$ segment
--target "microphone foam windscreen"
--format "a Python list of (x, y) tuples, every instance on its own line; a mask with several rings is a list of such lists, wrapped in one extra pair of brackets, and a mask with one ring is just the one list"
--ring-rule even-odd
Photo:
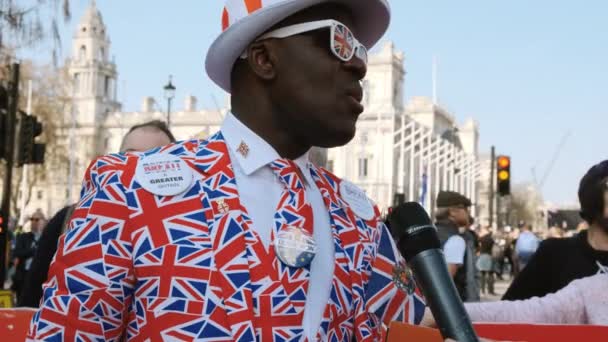
[(430, 249), (440, 249), (440, 244), (436, 230), (424, 208), (419, 204), (415, 202), (408, 202), (400, 205), (394, 209), (389, 217), (389, 222), (399, 250), (407, 261), (422, 251)]

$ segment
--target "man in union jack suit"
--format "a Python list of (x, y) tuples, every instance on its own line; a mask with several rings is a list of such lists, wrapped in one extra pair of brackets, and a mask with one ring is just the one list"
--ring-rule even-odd
[(391, 321), (419, 323), (425, 305), (376, 208), (361, 189), (308, 161), (309, 148), (342, 146), (354, 137), (357, 118), (363, 112), (361, 81), (366, 73), (367, 51), (386, 32), (391, 14), (387, 0), (227, 0), (221, 19), (223, 30), (208, 52), (205, 66), (211, 79), (232, 95), (232, 108), (218, 133), (204, 141), (193, 140), (176, 143), (139, 154), (112, 154), (93, 161), (86, 173), (80, 201), (71, 219), (69, 230), (61, 239), (45, 286), (40, 310), (35, 314), (28, 337), (33, 340), (80, 341), (233, 341), (380, 341)]

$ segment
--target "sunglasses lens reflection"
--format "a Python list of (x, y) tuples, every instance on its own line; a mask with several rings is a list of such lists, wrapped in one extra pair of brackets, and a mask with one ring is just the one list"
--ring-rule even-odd
[(352, 58), (354, 46), (354, 37), (352, 33), (346, 26), (342, 25), (337, 25), (333, 32), (333, 49), (335, 54), (344, 60), (348, 60)]

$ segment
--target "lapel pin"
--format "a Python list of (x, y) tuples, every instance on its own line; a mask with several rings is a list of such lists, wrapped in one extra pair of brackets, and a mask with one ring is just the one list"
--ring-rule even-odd
[(241, 154), (244, 158), (246, 158), (250, 150), (248, 145), (243, 141), (242, 140), (237, 149), (237, 152)]
[(219, 212), (223, 214), (227, 213), (230, 209), (229, 205), (222, 199), (216, 201), (217, 209), (218, 207)]
[(410, 268), (406, 264), (403, 259), (393, 266), (393, 281), (397, 288), (409, 295), (413, 294), (415, 291), (416, 285), (413, 274)]

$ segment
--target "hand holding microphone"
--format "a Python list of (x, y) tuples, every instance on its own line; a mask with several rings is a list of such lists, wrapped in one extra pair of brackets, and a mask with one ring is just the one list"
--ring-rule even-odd
[(422, 206), (414, 202), (409, 202), (396, 207), (389, 217), (392, 234), (397, 244), (399, 250), (413, 271), (414, 277), (424, 295), (443, 337), (453, 339), (459, 342), (480, 342), (473, 328), (470, 319), (458, 294), (449, 273), (437, 234), (437, 230), (432, 224), (428, 215)]

